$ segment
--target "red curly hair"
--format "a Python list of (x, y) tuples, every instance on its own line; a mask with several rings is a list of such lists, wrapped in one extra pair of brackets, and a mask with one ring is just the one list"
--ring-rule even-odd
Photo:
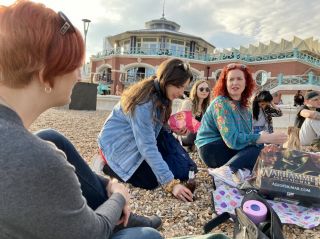
[(244, 74), (246, 85), (244, 90), (242, 93), (240, 102), (241, 106), (246, 107), (250, 106), (249, 105), (249, 99), (252, 95), (256, 86), (255, 82), (247, 66), (240, 64), (231, 63), (224, 67), (215, 86), (213, 90), (213, 94), (214, 98), (221, 95), (222, 96), (226, 96), (230, 98), (231, 98), (227, 90), (227, 79), (228, 73), (232, 70), (236, 69), (241, 70)]

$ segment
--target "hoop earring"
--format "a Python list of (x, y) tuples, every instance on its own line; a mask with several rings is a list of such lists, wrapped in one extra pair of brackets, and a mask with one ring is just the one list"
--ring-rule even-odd
[(44, 90), (47, 94), (50, 94), (52, 90), (52, 88), (50, 87), (45, 87)]

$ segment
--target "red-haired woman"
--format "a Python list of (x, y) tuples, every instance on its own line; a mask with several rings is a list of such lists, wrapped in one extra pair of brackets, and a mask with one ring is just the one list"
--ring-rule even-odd
[(236, 186), (240, 183), (253, 167), (262, 147), (258, 144), (269, 143), (273, 143), (280, 144), (284, 143), (287, 137), (284, 133), (261, 134), (254, 134), (252, 128), (252, 113), (249, 107), (249, 100), (255, 87), (255, 83), (247, 66), (240, 64), (236, 64), (232, 63), (224, 67), (214, 89), (214, 98), (202, 119), (202, 123), (197, 135), (195, 143), (198, 149), (201, 159), (205, 162), (208, 167), (213, 168), (210, 173), (231, 185)]
[(9, 6), (0, 6), (0, 153), (0, 190), (1, 194), (0, 217), (1, 238), (49, 238), (59, 239), (63, 238), (76, 239), (99, 238), (103, 239), (138, 238), (163, 238), (155, 229), (148, 227), (157, 227), (162, 221), (155, 217), (151, 218), (139, 217), (130, 213), (129, 201), (130, 196), (126, 188), (122, 184), (100, 177), (91, 171), (87, 164), (79, 154), (69, 140), (59, 133), (53, 130), (42, 131), (35, 135), (31, 133), (28, 129), (41, 113), (54, 106), (61, 106), (69, 103), (73, 87), (80, 78), (80, 72), (85, 56), (84, 42), (81, 34), (62, 12), (56, 12), (42, 4), (25, 1), (16, 2)]

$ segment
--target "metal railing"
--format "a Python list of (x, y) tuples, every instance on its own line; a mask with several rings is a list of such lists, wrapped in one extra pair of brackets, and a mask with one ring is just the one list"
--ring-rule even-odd
[(280, 74), (276, 77), (269, 77), (266, 83), (262, 86), (260, 86), (260, 89), (265, 90), (271, 90), (278, 86), (283, 85), (300, 85), (298, 86), (305, 85), (309, 85), (320, 86), (320, 76), (316, 76), (312, 74), (304, 75), (294, 75), (284, 76)]
[(94, 57), (101, 58), (117, 55), (137, 55), (141, 56), (145, 55), (152, 56), (174, 56), (176, 57), (204, 61), (209, 63), (212, 62), (223, 61), (240, 60), (249, 63), (267, 61), (272, 61), (290, 59), (295, 59), (303, 61), (320, 68), (320, 57), (316, 57), (306, 53), (302, 52), (295, 48), (289, 52), (277, 53), (260, 55), (252, 56), (254, 55), (240, 53), (238, 50), (226, 53), (222, 53), (210, 54), (203, 52), (193, 52), (180, 50), (176, 50), (169, 48), (161, 48), (135, 47), (128, 49), (121, 47), (115, 47), (117, 48), (108, 49), (102, 52), (100, 52)]

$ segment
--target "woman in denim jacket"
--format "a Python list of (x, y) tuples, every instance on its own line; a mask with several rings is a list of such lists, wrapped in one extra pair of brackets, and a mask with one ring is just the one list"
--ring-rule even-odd
[[(165, 61), (159, 66), (156, 76), (143, 80), (133, 85), (127, 90), (123, 92), (120, 102), (116, 105), (106, 121), (98, 137), (98, 143), (102, 153), (107, 162), (103, 170), (106, 174), (133, 185), (133, 186), (148, 189), (153, 189), (162, 184), (166, 191), (172, 192), (174, 196), (184, 201), (192, 201), (192, 193), (177, 180), (175, 180), (173, 175), (158, 149), (157, 144), (157, 137), (163, 125), (167, 123), (172, 111), (172, 101), (177, 98), (182, 96), (186, 87), (188, 86), (193, 77), (189, 65), (178, 59), (170, 59)], [(184, 134), (188, 131), (184, 129), (176, 134)]]

